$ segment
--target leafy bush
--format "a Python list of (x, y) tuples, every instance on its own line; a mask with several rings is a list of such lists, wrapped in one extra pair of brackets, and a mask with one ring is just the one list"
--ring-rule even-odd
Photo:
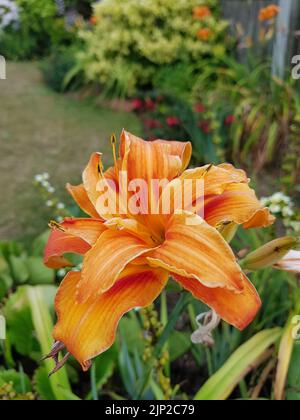
[[(294, 82), (286, 81), (270, 76), (271, 69), (269, 63), (255, 62), (251, 65), (239, 64), (232, 58), (225, 58), (219, 67), (207, 64), (206, 69), (195, 84), (193, 92), (194, 101), (204, 102), (216, 134), (217, 141), (226, 152), (225, 157), (248, 166), (258, 172), (263, 167), (276, 161), (279, 167), (278, 151), (283, 150), (288, 151), (292, 144), (291, 139), (299, 135), (299, 124), (297, 120), (297, 103), (298, 97), (293, 87)], [(225, 136), (222, 127), (225, 112), (234, 115), (230, 130)], [(292, 170), (296, 172), (296, 167), (299, 163), (298, 158)]]
[(85, 30), (81, 31), (81, 36), (85, 42), (85, 47), (78, 57), (83, 67), (87, 80), (105, 86), (105, 90), (116, 95), (130, 95), (135, 92), (137, 88), (151, 85), (158, 69), (181, 63), (191, 65), (193, 70), (200, 65), (202, 57), (223, 55), (225, 51), (224, 42), (224, 34), (227, 23), (217, 18), (216, 0), (210, 0), (205, 2), (211, 9), (205, 8), (204, 16), (197, 16), (195, 8), (204, 3), (202, 0), (179, 0), (175, 2), (171, 0), (151, 0), (143, 1), (129, 0), (125, 2), (121, 0), (103, 1), (95, 6), (94, 15), (91, 20), (92, 24)]
[(54, 282), (55, 278), (54, 271), (45, 267), (43, 263), (43, 248), (48, 236), (48, 231), (47, 233), (37, 238), (33, 243), (29, 253), (21, 244), (14, 242), (0, 242), (0, 299), (2, 299), (8, 291), (17, 286), (25, 283), (33, 285), (40, 284), (50, 284)]
[(41, 67), (44, 77), (45, 81), (54, 91), (61, 92), (74, 90), (83, 84), (81, 72), (77, 71), (76, 64), (76, 54), (78, 50), (76, 46), (72, 47), (60, 49), (55, 51), (43, 62)]
[(64, 17), (59, 16), (56, 3), (52, 0), (14, 0), (19, 9), (19, 23), (18, 27), (9, 27), (0, 35), (1, 39), (1, 54), (5, 55), (7, 59), (27, 59), (47, 55), (51, 49), (57, 45), (66, 44), (70, 43), (71, 39), (71, 34), (66, 28)]

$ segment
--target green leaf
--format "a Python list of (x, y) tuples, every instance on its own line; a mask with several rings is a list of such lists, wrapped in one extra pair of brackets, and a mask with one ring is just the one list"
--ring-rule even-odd
[[(191, 295), (187, 293), (182, 293), (178, 301), (169, 318), (169, 320), (160, 337), (156, 345), (152, 356), (155, 361), (160, 355), (172, 332), (174, 331), (177, 321), (186, 305), (188, 305), (191, 298)], [(150, 365), (150, 367), (142, 379), (141, 385), (137, 394), (137, 399), (142, 398), (146, 391), (149, 384), (150, 384), (153, 365)]]
[(31, 285), (35, 285), (50, 284), (54, 282), (55, 278), (55, 272), (44, 265), (42, 258), (33, 256), (32, 257), (28, 257), (26, 261), (26, 265), (29, 275), (29, 282)]
[(3, 312), (7, 321), (7, 333), (11, 345), (14, 346), (18, 353), (24, 356), (30, 356), (33, 351), (38, 349), (38, 344), (33, 332), (34, 332), (34, 328), (31, 316), (31, 311), (28, 302), (26, 292), (26, 287), (19, 287), (17, 291), (9, 297), (4, 307)]
[(33, 242), (31, 250), (31, 255), (34, 256), (43, 256), (45, 247), (49, 237), (50, 231), (51, 230), (48, 230), (36, 238)]
[(20, 284), (24, 284), (29, 278), (29, 273), (26, 264), (26, 259), (23, 257), (17, 257), (14, 255), (10, 255), (9, 258), (9, 264), (10, 262), (13, 277), (16, 283)]
[(9, 274), (3, 273), (1, 274), (0, 275), (0, 300), (3, 299), (3, 298), (12, 287), (13, 285), (13, 280)]
[(189, 334), (186, 334), (178, 331), (174, 331), (171, 335), (168, 342), (169, 344), (171, 362), (175, 361), (177, 359), (189, 351), (192, 345)]
[(266, 350), (277, 342), (281, 336), (282, 332), (281, 328), (274, 328), (276, 329), (266, 330), (259, 333), (237, 349), (227, 361), (200, 389), (196, 395), (194, 400), (224, 400), (228, 398), (238, 384), (259, 362)]
[(46, 366), (41, 366), (35, 371), (34, 378), (34, 386), (35, 390), (40, 398), (43, 400), (48, 400), (52, 401), (56, 399), (49, 381), (48, 374), (49, 373), (45, 367)]
[(295, 341), (293, 353), (288, 374), (286, 390), (286, 400), (300, 400), (300, 368), (299, 370), (300, 362), (300, 341), (297, 341), (296, 343)]
[(280, 342), (278, 354), (278, 361), (274, 386), (274, 395), (276, 400), (284, 400), (285, 392), (286, 381), (288, 374), (289, 369), (295, 341), (292, 332), (295, 327), (292, 320), (295, 315), (291, 315), (287, 322), (282, 335)]
[(122, 318), (119, 325), (119, 329), (122, 340), (125, 339), (127, 344), (128, 350), (130, 354), (133, 354), (135, 349), (138, 349), (139, 352), (142, 353), (144, 349), (144, 341), (142, 335), (142, 331), (141, 326), (138, 321), (136, 314), (133, 312)]
[[(37, 337), (40, 345), (40, 350), (42, 355), (48, 354), (53, 344), (52, 332), (53, 330), (53, 323), (47, 302), (50, 296), (51, 298), (57, 289), (55, 287), (47, 286), (41, 286), (37, 287), (26, 287), (26, 292), (30, 307), (35, 331)], [(65, 366), (54, 375), (49, 378), (49, 381), (56, 400), (66, 400), (66, 393), (71, 393), (71, 390)], [(48, 373), (53, 369), (53, 364), (51, 360), (43, 361)]]
[[(94, 360), (93, 365), (95, 369), (95, 379), (97, 392), (101, 391), (101, 388), (106, 384), (109, 379), (113, 374), (116, 364), (118, 357), (117, 345), (113, 345), (111, 348), (101, 355)], [(90, 401), (93, 397), (92, 392), (90, 392), (85, 399)]]
[(12, 382), (13, 386), (13, 388), (16, 392), (20, 394), (24, 394), (31, 391), (31, 386), (30, 381), (27, 375), (22, 372), (18, 372), (15, 370), (10, 369), (12, 370), (6, 370), (0, 371), (0, 380), (4, 383), (6, 384)]

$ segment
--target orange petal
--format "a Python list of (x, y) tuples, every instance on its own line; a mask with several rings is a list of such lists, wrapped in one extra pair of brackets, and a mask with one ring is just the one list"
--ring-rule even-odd
[(181, 160), (182, 164), (181, 168), (181, 172), (183, 172), (188, 166), (190, 162), (192, 154), (192, 146), (190, 142), (169, 141), (161, 140), (156, 140), (154, 143), (165, 145), (167, 144), (170, 145), (170, 154), (174, 156), (178, 156)]
[(154, 179), (160, 180), (165, 179), (171, 180), (180, 174), (187, 166), (191, 156), (191, 144), (189, 143), (171, 142), (159, 140), (155, 141), (145, 141), (125, 131), (124, 130), (121, 136), (120, 155), (123, 160), (126, 149), (129, 149), (127, 164), (128, 172), (128, 180), (137, 179), (142, 179), (148, 182)]
[[(170, 214), (173, 214), (178, 208), (197, 213), (203, 210), (204, 199), (213, 195), (222, 194), (229, 185), (237, 183), (248, 183), (248, 179), (244, 171), (236, 169), (231, 165), (227, 164), (217, 166), (207, 165), (198, 168), (187, 170), (178, 178), (169, 183), (162, 193), (160, 199), (160, 212), (164, 213), (164, 209), (169, 201), (170, 203)], [(162, 217), (163, 225), (168, 219), (168, 215)]]
[(223, 194), (208, 198), (205, 203), (204, 215), (205, 219), (210, 225), (215, 226), (224, 222), (234, 222), (238, 224), (242, 224), (245, 228), (266, 227), (275, 222), (275, 218), (270, 213), (268, 209), (263, 207), (257, 198), (255, 192), (246, 184), (240, 184), (233, 184), (227, 187)]
[(78, 286), (78, 300), (81, 302), (89, 298), (90, 296), (100, 294), (110, 289), (117, 280), (120, 274), (129, 263), (136, 258), (142, 255), (151, 249), (145, 242), (129, 233), (116, 231), (112, 230), (108, 230), (102, 234), (93, 248), (85, 255), (82, 273), (82, 278)]
[(249, 180), (246, 174), (243, 170), (237, 169), (231, 164), (223, 164), (216, 166), (206, 165), (202, 167), (197, 168), (188, 170), (183, 173), (181, 177), (182, 180), (187, 179), (204, 179), (204, 185), (205, 197), (213, 194), (221, 194), (225, 190), (228, 185), (238, 183), (248, 183)]
[(245, 329), (253, 320), (261, 307), (261, 301), (256, 290), (246, 276), (243, 277), (243, 284), (244, 290), (240, 293), (235, 293), (223, 288), (208, 288), (204, 286), (196, 280), (175, 275), (174, 279), (179, 282), (182, 286), (193, 294), (195, 298), (199, 299), (211, 308), (215, 310), (222, 319), (240, 330)]
[(109, 229), (117, 231), (121, 231), (130, 233), (140, 239), (141, 239), (151, 247), (155, 246), (155, 242), (152, 236), (151, 237), (151, 232), (147, 228), (147, 227), (140, 223), (137, 220), (131, 219), (113, 218), (105, 222), (105, 226)]
[[(83, 173), (83, 184), (90, 200), (94, 206), (97, 212), (102, 218), (106, 220), (119, 215), (119, 197), (118, 190), (119, 188), (117, 176), (115, 168), (110, 168), (101, 177), (100, 171), (102, 153), (93, 153), (87, 166)], [(106, 205), (106, 198), (109, 197), (108, 203)], [(105, 199), (100, 200), (101, 197)]]
[(86, 242), (80, 238), (69, 235), (62, 232), (58, 230), (53, 230), (50, 235), (48, 242), (45, 249), (44, 260), (45, 265), (50, 268), (57, 269), (64, 267), (72, 266), (71, 262), (62, 256), (63, 254), (68, 253), (84, 254), (90, 249), (90, 245)]
[(186, 277), (195, 279), (207, 287), (213, 288), (222, 287), (237, 291), (242, 290), (242, 272), (236, 261), (235, 257), (231, 249), (216, 229), (213, 228), (197, 215), (175, 214), (171, 218), (167, 227), (165, 241), (162, 246), (150, 252), (147, 258), (151, 266), (156, 266), (161, 267), (173, 273)]
[(80, 280), (80, 272), (75, 272), (69, 273), (61, 285), (57, 294), (55, 305), (58, 317), (58, 322), (54, 331), (54, 339), (65, 344), (69, 352), (81, 363), (83, 370), (87, 370), (90, 366), (90, 360), (105, 351), (112, 345), (115, 340), (117, 327), (120, 319), (125, 313), (137, 307), (145, 307), (150, 305), (158, 296), (165, 286), (168, 279), (168, 274), (162, 270), (148, 270), (149, 271), (140, 272), (128, 276), (119, 281), (115, 286), (105, 293), (100, 296), (92, 297), (84, 303), (77, 303), (76, 298), (77, 286)]
[(72, 186), (71, 184), (67, 184), (66, 188), (75, 201), (82, 210), (87, 214), (94, 218), (99, 218), (99, 216), (95, 208), (90, 200), (84, 187), (83, 184), (76, 186)]
[(88, 219), (77, 219), (67, 218), (55, 228), (51, 233), (46, 246), (44, 261), (47, 266), (55, 269), (72, 265), (72, 263), (61, 256), (66, 253), (70, 253), (85, 254), (97, 240), (101, 234), (106, 228), (100, 220)]
[(66, 233), (80, 238), (86, 241), (89, 245), (93, 246), (97, 241), (99, 237), (107, 228), (102, 220), (98, 219), (82, 218), (65, 218), (63, 222), (59, 224), (60, 229)]
[(90, 158), (88, 164), (83, 173), (83, 184), (86, 191), (90, 200), (95, 208), (100, 194), (97, 190), (97, 186), (100, 180), (99, 175), (99, 166), (102, 155), (101, 153), (93, 153)]

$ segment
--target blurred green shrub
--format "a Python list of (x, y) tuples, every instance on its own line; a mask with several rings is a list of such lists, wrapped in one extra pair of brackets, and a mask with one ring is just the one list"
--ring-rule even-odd
[(7, 59), (20, 60), (29, 59), (47, 55), (54, 46), (68, 44), (72, 41), (72, 30), (66, 26), (64, 17), (59, 15), (56, 3), (52, 0), (14, 0), (19, 8), (19, 22), (18, 27), (12, 27), (8, 28), (0, 35), (1, 43), (1, 52)]
[(39, 237), (34, 241), (30, 250), (29, 251), (22, 245), (16, 242), (0, 242), (0, 300), (6, 295), (9, 290), (18, 285), (27, 284), (35, 285), (40, 284), (49, 284), (53, 283), (55, 279), (55, 272), (45, 267), (43, 261), (43, 250), (48, 236), (48, 232)]
[(62, 92), (75, 90), (83, 85), (83, 77), (82, 73), (79, 68), (77, 71), (76, 60), (76, 53), (78, 52), (78, 48), (76, 46), (72, 46), (68, 48), (60, 48), (55, 51), (48, 57), (42, 63), (41, 67), (45, 81), (50, 88), (57, 92)]
[[(201, 58), (209, 56), (222, 56), (226, 50), (224, 42), (227, 23), (219, 18), (216, 0), (179, 0), (175, 2), (171, 0), (150, 0), (143, 2), (132, 0), (125, 1), (120, 0), (102, 1), (94, 6), (94, 15), (89, 26), (80, 32), (81, 38), (85, 41), (85, 45), (78, 58), (83, 68), (87, 81), (101, 85), (107, 94), (121, 96), (132, 95), (138, 88), (151, 86), (158, 69), (179, 64), (186, 63), (193, 69), (199, 67)], [(198, 17), (195, 13), (195, 8), (205, 4), (210, 7), (206, 15)]]
[[(256, 61), (248, 65), (238, 63), (234, 58), (224, 57), (217, 67), (212, 61), (207, 61), (203, 71), (196, 82), (192, 93), (193, 101), (204, 103), (208, 117), (215, 132), (215, 143), (225, 151), (223, 157), (244, 165), (257, 172), (267, 165), (275, 162), (279, 170), (282, 160), (292, 146), (294, 147), (294, 139), (299, 138), (300, 131), (299, 129), (297, 101), (299, 101), (293, 82), (288, 79), (285, 81), (272, 76), (269, 62), (260, 63)], [(295, 181), (296, 169), (299, 165), (299, 157), (294, 154), (294, 161), (289, 163), (291, 185)], [(233, 116), (229, 131), (224, 131), (224, 112)]]

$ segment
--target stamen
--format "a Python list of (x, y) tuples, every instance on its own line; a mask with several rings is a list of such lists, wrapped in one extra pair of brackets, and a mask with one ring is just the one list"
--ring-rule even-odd
[(203, 174), (202, 173), (202, 177), (205, 177), (210, 171), (214, 165), (212, 164), (210, 164), (205, 170)]
[(55, 361), (58, 356), (59, 352), (65, 349), (65, 345), (61, 342), (58, 341), (54, 343), (52, 348), (49, 354), (43, 357), (42, 360), (43, 361), (44, 361), (48, 359), (53, 358)]
[(56, 229), (60, 231), (65, 233), (66, 231), (57, 221), (51, 220), (48, 225), (51, 229)]
[(114, 167), (115, 165), (116, 174), (118, 174), (118, 170), (117, 157), (116, 144), (117, 146), (117, 139), (115, 134), (112, 134), (110, 140), (113, 151)]
[(56, 365), (54, 369), (50, 372), (48, 376), (49, 378), (54, 374), (60, 370), (66, 363), (70, 357), (72, 355), (68, 352), (61, 360), (61, 361), (56, 360)]
[(196, 319), (196, 321), (199, 327), (191, 336), (191, 341), (195, 344), (202, 344), (207, 347), (213, 347), (215, 343), (212, 335), (212, 331), (219, 325), (220, 318), (214, 310), (208, 312), (200, 314)]
[(100, 180), (104, 179), (104, 168), (103, 164), (102, 159), (99, 155), (98, 171), (99, 177), (102, 179)]
[(54, 360), (55, 364), (55, 368), (50, 372), (49, 377), (51, 377), (51, 376), (62, 368), (68, 360), (71, 355), (68, 351), (63, 358), (59, 361), (59, 353), (63, 350), (65, 349), (65, 345), (61, 342), (57, 341), (58, 342), (55, 342), (49, 354), (45, 356), (42, 360), (43, 361), (47, 360), (52, 358)]

